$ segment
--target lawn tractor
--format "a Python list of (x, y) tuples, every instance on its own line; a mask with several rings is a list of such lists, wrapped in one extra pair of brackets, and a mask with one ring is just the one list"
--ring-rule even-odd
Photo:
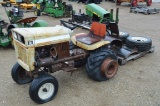
[(13, 3), (14, 4), (15, 4), (15, 0), (0, 0), (0, 4), (5, 7), (11, 7)]
[(31, 1), (29, 0), (1, 0), (0, 3), (3, 5), (1, 6), (7, 7), (11, 7), (13, 5), (19, 6), (22, 10), (23, 9), (27, 10), (32, 9), (36, 7), (36, 4), (31, 3)]
[(138, 2), (146, 2), (147, 6), (151, 6), (152, 2), (152, 0), (114, 0), (117, 6), (118, 5), (119, 5), (123, 2), (130, 2), (132, 7), (136, 7), (138, 4)]
[(151, 39), (143, 37), (128, 37), (125, 45), (119, 38), (119, 31), (113, 28), (117, 28), (117, 24), (111, 22), (110, 25), (111, 29), (111, 33), (107, 33), (106, 25), (98, 22), (93, 22), (90, 31), (87, 33), (79, 33), (72, 36), (72, 30), (63, 26), (48, 27), (30, 28), (16, 28), (11, 31), (14, 37), (15, 49), (17, 61), (14, 65), (11, 71), (12, 79), (17, 83), (22, 85), (31, 82), (29, 90), (29, 95), (31, 99), (35, 102), (40, 104), (45, 103), (53, 99), (56, 95), (58, 91), (58, 82), (55, 77), (49, 74), (61, 70), (73, 73), (76, 69), (76, 67), (86, 65), (86, 72), (88, 76), (92, 79), (96, 81), (105, 81), (115, 76), (118, 70), (118, 63), (123, 64), (132, 59), (135, 59), (145, 55), (146, 54), (153, 51), (154, 47), (152, 47)]
[(73, 8), (71, 4), (66, 4), (66, 2), (62, 2), (62, 0), (37, 0), (39, 1), (35, 0), (34, 3), (37, 4), (37, 10), (34, 12), (36, 16), (40, 16), (42, 14), (40, 13), (46, 14), (53, 17), (70, 17), (72, 12), (72, 10)]

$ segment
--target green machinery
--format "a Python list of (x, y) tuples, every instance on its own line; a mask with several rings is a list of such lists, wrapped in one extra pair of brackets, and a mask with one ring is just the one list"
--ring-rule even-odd
[(37, 8), (35, 12), (35, 13), (36, 16), (40, 16), (42, 12), (43, 13), (44, 13), (50, 16), (55, 17), (70, 17), (72, 13), (72, 10), (73, 8), (71, 4), (66, 4), (66, 2), (62, 2), (62, 0), (36, 0), (32, 1), (36, 4), (37, 4)]
[(5, 35), (2, 30), (4, 25), (4, 21), (2, 20), (0, 20), (0, 46), (5, 47), (9, 45), (11, 40), (6, 33)]
[(7, 11), (5, 7), (5, 10), (6, 12), (10, 22), (12, 24), (16, 23), (18, 20), (22, 19), (24, 15), (23, 16), (23, 12), (18, 6), (14, 6), (12, 9), (12, 10)]
[(73, 12), (72, 14), (72, 18), (67, 21), (69, 22), (62, 20), (61, 19), (62, 24), (64, 23), (73, 24), (70, 26), (74, 25), (88, 29), (90, 29), (90, 27), (91, 23), (95, 21), (97, 22), (106, 24), (107, 28), (109, 28), (109, 23), (111, 22), (115, 22), (117, 25), (119, 21), (118, 13), (119, 15), (119, 11), (118, 7), (116, 10), (116, 14), (115, 19), (113, 16), (114, 12), (113, 14), (113, 10), (112, 8), (110, 12), (99, 6), (94, 3), (90, 3), (92, 4), (89, 4), (85, 6), (86, 12), (87, 13), (81, 13), (81, 10), (79, 10), (79, 13)]

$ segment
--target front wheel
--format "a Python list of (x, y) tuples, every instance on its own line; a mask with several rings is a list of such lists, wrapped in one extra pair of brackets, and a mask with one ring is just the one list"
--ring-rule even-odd
[(35, 102), (41, 104), (45, 103), (53, 99), (57, 93), (58, 91), (58, 83), (55, 77), (52, 76), (47, 74), (43, 74), (39, 76), (33, 80), (30, 86), (29, 91), (30, 98)]
[(17, 63), (13, 66), (13, 67), (11, 71), (11, 75), (13, 80), (17, 83), (20, 84), (24, 84), (28, 83), (32, 81), (32, 78), (26, 74), (25, 69), (22, 67)]
[(92, 53), (91, 54), (89, 58), (88, 56), (88, 60), (86, 66), (86, 71), (89, 77), (94, 80), (99, 81), (104, 81), (109, 79), (115, 76), (118, 70), (118, 63), (117, 59), (118, 60), (116, 55), (115, 54), (112, 50), (109, 50), (106, 48), (102, 49), (100, 49), (95, 51)]

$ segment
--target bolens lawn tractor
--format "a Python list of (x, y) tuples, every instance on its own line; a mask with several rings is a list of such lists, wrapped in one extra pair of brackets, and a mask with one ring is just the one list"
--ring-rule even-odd
[(11, 74), (14, 81), (19, 84), (25, 84), (31, 82), (29, 90), (29, 94), (31, 99), (35, 102), (40, 104), (45, 103), (53, 99), (56, 95), (58, 91), (58, 82), (55, 77), (54, 77), (49, 74), (61, 70), (68, 72), (75, 72), (76, 67), (86, 65), (86, 72), (88, 76), (92, 79), (96, 81), (105, 81), (115, 76), (118, 70), (118, 63), (123, 64), (130, 60), (138, 58), (145, 55), (149, 52), (153, 52), (154, 48), (150, 39), (143, 37), (128, 37), (125, 45), (119, 38), (119, 30), (115, 29), (117, 24), (110, 22), (110, 28), (116, 30), (111, 30), (111, 34), (107, 32), (106, 25), (98, 22), (93, 22), (90, 30), (87, 34), (85, 33), (79, 33), (72, 36), (72, 31), (68, 28), (61, 26), (50, 27), (28, 28), (16, 28), (11, 31), (14, 37), (15, 49), (17, 60), (11, 71)]

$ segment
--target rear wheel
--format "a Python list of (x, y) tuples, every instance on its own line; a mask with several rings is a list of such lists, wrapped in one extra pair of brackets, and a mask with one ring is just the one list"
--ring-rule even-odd
[(40, 75), (32, 81), (32, 82), (29, 89), (29, 94), (32, 100), (37, 103), (42, 104), (47, 102), (53, 99), (57, 93), (58, 91), (58, 83), (55, 77), (52, 76), (47, 74), (43, 74), (41, 75)]
[(27, 75), (25, 71), (27, 71), (17, 63), (16, 63), (13, 67), (11, 71), (11, 75), (13, 80), (17, 83), (20, 84), (24, 84), (28, 83), (32, 81), (32, 78)]
[(92, 53), (91, 54), (89, 58), (88, 56), (88, 60), (86, 66), (86, 71), (89, 77), (94, 80), (99, 81), (104, 81), (109, 79), (115, 76), (118, 70), (118, 61), (117, 57), (113, 51), (111, 50), (107, 50), (107, 48), (102, 48), (100, 49), (99, 49), (95, 51)]

